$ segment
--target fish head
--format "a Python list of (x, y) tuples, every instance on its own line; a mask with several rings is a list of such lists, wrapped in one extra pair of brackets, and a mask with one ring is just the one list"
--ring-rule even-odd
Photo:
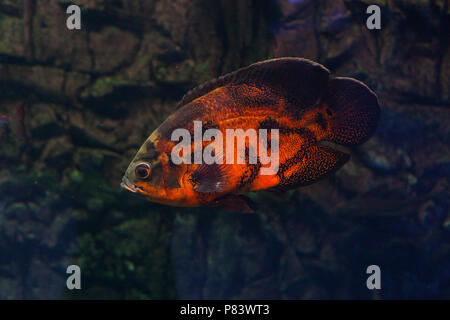
[(126, 170), (121, 182), (121, 188), (134, 194), (142, 196), (150, 201), (159, 203), (176, 205), (176, 202), (183, 197), (179, 182), (180, 177), (179, 172), (170, 162), (167, 152), (157, 149), (157, 131), (149, 137), (140, 148)]

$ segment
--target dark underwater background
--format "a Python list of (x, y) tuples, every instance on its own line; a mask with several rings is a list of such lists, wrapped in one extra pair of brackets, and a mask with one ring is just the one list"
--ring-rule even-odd
[[(10, 119), (0, 130), (0, 299), (412, 299), (425, 298), (450, 299), (449, 130), (450, 91), (449, 2), (442, 0), (145, 0), (1, 0), (0, 5), (0, 113)], [(316, 184), (281, 194), (265, 192), (249, 195), (260, 205), (255, 215), (244, 215), (207, 208), (175, 208), (147, 202), (120, 190), (119, 185), (124, 171), (142, 142), (174, 109), (175, 105), (187, 90), (205, 81), (262, 59), (283, 56), (305, 57), (324, 64), (334, 75), (354, 77), (363, 81), (378, 94), (382, 112), (378, 130), (366, 144), (351, 149), (352, 159), (336, 174)], [(82, 7), (82, 30), (66, 29), (66, 7), (74, 3)], [(82, 290), (66, 289), (66, 267), (74, 263), (82, 267)], [(371, 3), (381, 6), (381, 30), (366, 29), (366, 9)], [(366, 289), (366, 267), (375, 264), (381, 267), (381, 290)]]

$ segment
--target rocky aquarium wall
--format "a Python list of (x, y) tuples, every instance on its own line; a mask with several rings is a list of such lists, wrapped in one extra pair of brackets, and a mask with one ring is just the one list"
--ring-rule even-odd
[[(345, 299), (450, 298), (449, 129), (450, 86), (449, 1), (443, 0), (113, 0), (3, 0), (0, 5), (0, 299), (78, 299), (82, 298), (155, 299)], [(379, 126), (374, 136), (362, 146), (350, 148), (351, 160), (337, 173), (317, 183), (284, 193), (260, 192), (249, 195), (260, 206), (255, 214), (246, 215), (209, 208), (180, 208), (151, 203), (120, 190), (119, 184), (126, 167), (149, 134), (174, 111), (177, 103), (186, 91), (208, 80), (259, 60), (284, 56), (305, 57), (323, 64), (335, 75), (353, 77), (364, 82), (377, 93), (382, 111)], [(66, 9), (71, 3), (81, 6), (81, 30), (68, 30)], [(82, 290), (67, 290), (67, 266), (78, 265), (82, 273)], [(368, 30), (366, 8), (373, 3), (381, 7), (381, 29)], [(367, 290), (368, 265), (380, 266), (382, 290)]]

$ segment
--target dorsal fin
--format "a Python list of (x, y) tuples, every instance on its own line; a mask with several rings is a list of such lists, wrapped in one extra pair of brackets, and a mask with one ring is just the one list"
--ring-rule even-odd
[(262, 85), (283, 91), (289, 97), (295, 98), (304, 107), (308, 107), (316, 102), (326, 88), (329, 76), (329, 70), (323, 66), (308, 59), (287, 57), (283, 58), (278, 58), (261, 61), (209, 81), (187, 92), (182, 99), (177, 105), (178, 108), (210, 92), (219, 87), (227, 85), (236, 85), (245, 83), (255, 85)]

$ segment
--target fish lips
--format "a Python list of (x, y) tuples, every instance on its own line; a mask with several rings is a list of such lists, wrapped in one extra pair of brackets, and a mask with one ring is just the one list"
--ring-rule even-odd
[(120, 185), (121, 188), (130, 192), (135, 193), (133, 194), (138, 194), (142, 193), (142, 189), (138, 187), (135, 186), (128, 178), (124, 176)]

